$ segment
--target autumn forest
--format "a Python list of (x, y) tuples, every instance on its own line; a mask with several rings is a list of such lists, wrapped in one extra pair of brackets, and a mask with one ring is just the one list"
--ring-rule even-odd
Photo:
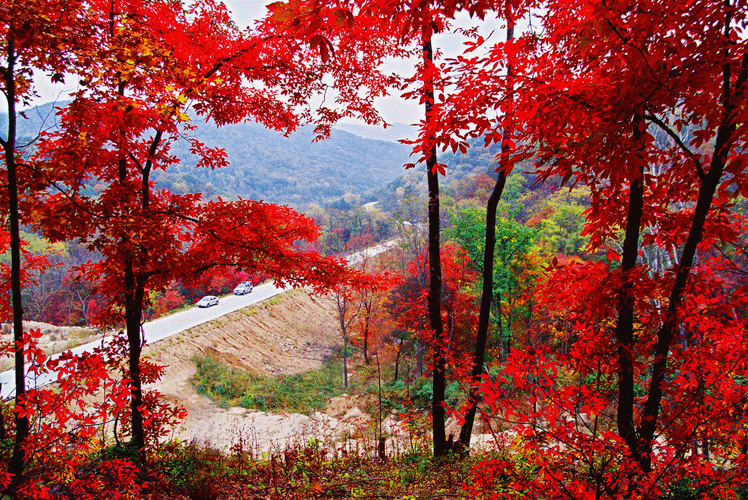
[[(748, 157), (743, 154), (748, 82), (747, 4), (738, 0), (514, 0), (508, 1), (290, 0), (267, 4), (264, 16), (243, 30), (224, 4), (212, 0), (3, 0), (0, 4), (0, 86), (4, 97), (2, 127), (2, 203), (0, 320), (13, 335), (1, 348), (14, 370), (15, 392), (0, 404), (0, 488), (8, 499), (409, 498), (748, 499)], [(143, 353), (142, 325), (210, 294), (228, 294), (241, 280), (295, 288), (336, 301), (344, 390), (366, 392), (412, 431), (409, 455), (388, 455), (380, 419), (371, 450), (350, 454), (312, 440), (268, 457), (200, 450), (167, 438), (186, 413), (149, 387), (165, 370)], [(379, 100), (392, 94), (417, 104), (423, 115), (400, 144), (341, 138), (340, 121), (387, 128)], [(92, 353), (49, 356), (39, 344), (40, 331), (23, 326), (29, 319), (120, 333)], [(77, 82), (67, 101), (48, 108), (55, 127), (28, 127), (42, 81)], [(271, 410), (262, 388), (235, 395), (243, 406)], [(386, 241), (391, 250), (348, 264), (345, 256)], [(442, 53), (436, 40), (448, 33), (461, 38), (457, 53)], [(56, 373), (57, 383), (36, 388), (27, 381), (41, 373)], [(220, 399), (216, 367), (209, 368), (207, 395)], [(270, 135), (288, 141), (272, 149)], [(477, 428), (490, 437), (477, 446)]]

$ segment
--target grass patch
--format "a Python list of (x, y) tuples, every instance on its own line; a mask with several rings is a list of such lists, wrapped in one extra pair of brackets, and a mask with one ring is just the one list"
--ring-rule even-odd
[(270, 306), (276, 305), (280, 303), (282, 299), (282, 298), (279, 294), (267, 299), (263, 301), (266, 308)]
[(158, 453), (160, 471), (165, 480), (165, 498), (173, 498), (181, 494), (193, 499), (281, 499), (285, 500), (334, 499), (425, 499), (438, 500), (469, 499), (463, 486), (472, 480), (471, 468), (485, 456), (468, 457), (464, 460), (446, 459), (436, 460), (427, 453), (388, 457), (386, 461), (373, 461), (367, 456), (353, 453), (343, 455), (316, 442), (311, 444), (292, 446), (272, 452), (260, 459), (244, 451), (235, 450), (228, 454), (195, 446), (172, 443), (162, 445)]
[(343, 393), (342, 384), (342, 364), (340, 360), (332, 359), (326, 361), (321, 369), (294, 375), (282, 375), (273, 378), (255, 375), (235, 368), (211, 356), (194, 356), (190, 358), (198, 370), (191, 380), (198, 393), (208, 395), (223, 407), (235, 406), (266, 411), (296, 412), (308, 414), (324, 407), (330, 399)]

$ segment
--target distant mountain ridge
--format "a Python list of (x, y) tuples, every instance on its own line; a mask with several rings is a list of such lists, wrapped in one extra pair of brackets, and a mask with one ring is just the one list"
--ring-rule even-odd
[[(158, 186), (177, 192), (203, 192), (206, 197), (220, 196), (228, 199), (242, 197), (298, 206), (310, 203), (323, 203), (348, 193), (359, 195), (373, 191), (391, 182), (403, 173), (402, 165), (408, 162), (410, 148), (391, 139), (410, 128), (406, 125), (392, 126), (384, 136), (390, 140), (378, 140), (360, 136), (354, 132), (372, 137), (379, 133), (370, 127), (345, 124), (333, 130), (330, 139), (313, 143), (314, 136), (310, 127), (303, 127), (288, 137), (252, 122), (217, 127), (195, 120), (198, 126), (196, 137), (210, 147), (221, 147), (227, 152), (230, 167), (212, 170), (196, 168), (197, 158), (190, 154), (188, 144), (182, 141), (173, 147), (173, 151), (181, 159), (181, 163), (165, 172), (160, 170), (154, 172), (153, 179)], [(40, 130), (54, 127), (55, 119), (54, 107), (63, 106), (67, 103), (49, 103), (25, 110), (26, 119), (19, 120), (18, 137), (35, 138)], [(7, 114), (0, 114), (0, 126), (7, 130)]]
[[(154, 180), (175, 192), (192, 191), (201, 184), (207, 196), (232, 194), (242, 197), (295, 205), (323, 202), (350, 193), (359, 195), (376, 189), (402, 175), (402, 165), (408, 161), (409, 148), (401, 144), (363, 138), (341, 130), (333, 130), (330, 139), (315, 142), (311, 128), (303, 127), (287, 138), (254, 122), (217, 127), (198, 127), (197, 138), (212, 147), (223, 147), (232, 167), (212, 171), (194, 169), (197, 158), (190, 156), (186, 143), (173, 151), (183, 160), (180, 166)], [(188, 181), (187, 187), (180, 181)]]
[[(69, 101), (65, 101), (54, 103), (47, 103), (31, 108), (26, 109), (21, 111), (22, 115), (16, 124), (16, 128), (17, 138), (23, 143), (35, 138), (43, 131), (48, 130), (53, 130), (57, 123), (56, 108), (65, 106)], [(6, 139), (7, 131), (8, 116), (6, 112), (0, 112), (0, 137)]]
[(404, 139), (408, 139), (412, 140), (416, 138), (418, 134), (417, 127), (401, 123), (397, 123), (391, 124), (386, 127), (344, 123), (338, 123), (334, 129), (346, 131), (363, 138), (393, 142), (398, 142)]

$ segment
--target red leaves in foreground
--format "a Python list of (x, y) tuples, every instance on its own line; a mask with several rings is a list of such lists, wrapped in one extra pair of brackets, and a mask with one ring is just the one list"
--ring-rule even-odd
[[(615, 430), (614, 370), (607, 368), (592, 370), (575, 365), (576, 356), (559, 356), (548, 351), (518, 351), (514, 350), (500, 374), (486, 377), (482, 389), (487, 408), (484, 418), (492, 417), (492, 422), (501, 422), (494, 435), (504, 458), (484, 460), (474, 468), (472, 481), (465, 489), (476, 498), (649, 498), (663, 498), (678, 490), (707, 494), (709, 498), (734, 498), (736, 488), (748, 487), (748, 475), (744, 474), (747, 458), (739, 451), (746, 444), (745, 421), (736, 428), (728, 423), (729, 416), (741, 411), (745, 398), (740, 384), (721, 373), (708, 371), (702, 366), (685, 377), (678, 377), (667, 384), (674, 395), (683, 389), (685, 398), (679, 397), (683, 407), (665, 414), (670, 427), (659, 436), (652, 459), (654, 473), (644, 474)], [(725, 470), (724, 462), (728, 456), (733, 463), (732, 473)], [(693, 380), (702, 380), (702, 390), (694, 390)], [(703, 358), (691, 365), (705, 365)]]
[[(29, 380), (48, 375), (56, 377), (56, 384), (35, 388), (28, 388), (24, 398), (12, 410), (18, 414), (26, 414), (31, 422), (31, 432), (24, 444), (25, 458), (29, 466), (18, 493), (26, 497), (38, 499), (65, 498), (87, 499), (114, 498), (128, 499), (137, 498), (147, 477), (130, 461), (117, 458), (99, 459), (114, 422), (127, 419), (130, 396), (130, 384), (119, 369), (124, 355), (122, 342), (114, 340), (104, 344), (90, 353), (74, 355), (69, 350), (49, 359), (36, 344), (35, 339), (42, 334), (38, 331), (25, 332), (24, 345), (25, 357), (30, 360)], [(185, 417), (182, 410), (161, 402), (158, 393), (146, 393), (144, 412), (148, 441), (152, 445), (177, 421)], [(157, 380), (163, 370), (144, 361), (142, 373), (151, 373), (149, 382)], [(1, 479), (7, 484), (9, 477), (5, 472)], [(5, 355), (13, 351), (7, 345)]]

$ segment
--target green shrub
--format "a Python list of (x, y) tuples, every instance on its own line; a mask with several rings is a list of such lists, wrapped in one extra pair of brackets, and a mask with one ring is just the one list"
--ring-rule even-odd
[(212, 357), (196, 356), (191, 359), (198, 369), (193, 377), (192, 382), (198, 392), (207, 395), (217, 401), (223, 407), (238, 405), (248, 409), (255, 409), (265, 411), (286, 411), (306, 413), (322, 409), (331, 398), (342, 394), (342, 367), (339, 360), (328, 360), (321, 369), (300, 374), (283, 375), (273, 378), (254, 375), (234, 368)]

